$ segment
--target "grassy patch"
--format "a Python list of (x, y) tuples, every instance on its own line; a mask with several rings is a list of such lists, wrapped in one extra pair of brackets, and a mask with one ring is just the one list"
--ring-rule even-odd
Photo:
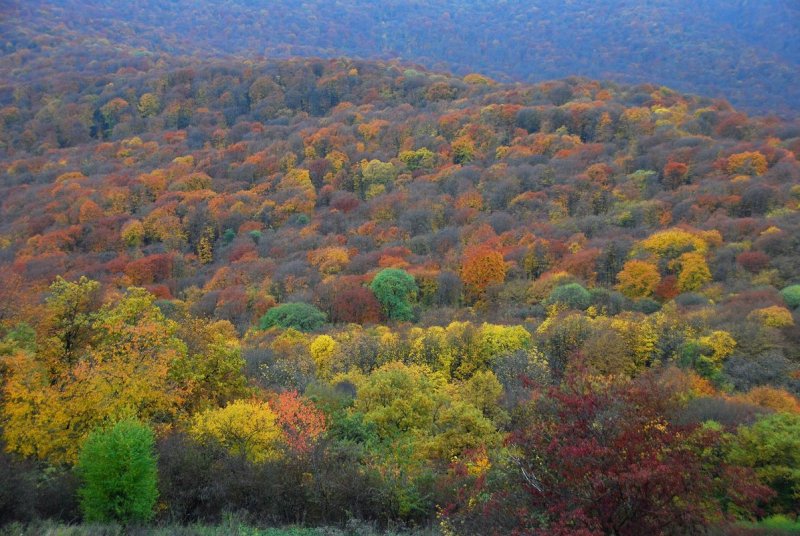
[(439, 536), (439, 531), (435, 528), (408, 530), (394, 530), (382, 531), (368, 524), (353, 520), (344, 527), (321, 527), (313, 528), (292, 526), (277, 528), (258, 528), (243, 522), (235, 517), (230, 517), (218, 525), (207, 525), (197, 524), (184, 526), (179, 525), (125, 526), (114, 524), (90, 524), (68, 525), (47, 521), (43, 521), (27, 524), (13, 523), (0, 528), (0, 536), (183, 536)]

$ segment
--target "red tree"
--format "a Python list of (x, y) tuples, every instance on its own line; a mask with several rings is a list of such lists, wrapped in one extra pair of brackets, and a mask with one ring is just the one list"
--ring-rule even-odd
[(336, 293), (333, 300), (331, 314), (331, 321), (337, 323), (375, 324), (380, 320), (381, 309), (380, 304), (371, 291), (367, 288), (360, 286), (349, 286)]
[(308, 452), (319, 437), (326, 430), (325, 415), (313, 403), (302, 397), (295, 391), (287, 391), (276, 396), (270, 405), (277, 415), (277, 420), (283, 431), (284, 440), (291, 449), (301, 453)]
[(755, 512), (759, 501), (769, 497), (771, 491), (758, 483), (748, 469), (727, 465), (720, 454), (721, 434), (711, 429), (674, 426), (665, 417), (674, 407), (676, 396), (649, 376), (624, 385), (602, 386), (573, 376), (537, 400), (528, 420), (510, 435), (508, 442), (519, 450), (516, 466), (496, 493), (489, 493), (480, 477), (461, 498), (461, 505), (447, 510), (456, 525), (465, 516), (484, 520), (484, 526), (494, 527), (487, 533), (501, 533), (598, 536), (608, 534), (623, 536), (700, 533), (705, 525), (726, 521), (729, 506), (734, 505), (738, 512)]

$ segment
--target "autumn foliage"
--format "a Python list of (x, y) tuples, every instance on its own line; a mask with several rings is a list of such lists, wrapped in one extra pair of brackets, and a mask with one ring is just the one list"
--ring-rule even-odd
[[(346, 59), (176, 56), (147, 45), (150, 35), (110, 22), (102, 38), (78, 34), (74, 27), (97, 24), (79, 9), (64, 23), (65, 2), (11, 11), (4, 21), (0, 89), (0, 479), (0, 523), (49, 517), (78, 520), (74, 467), (102, 454), (91, 439), (121, 423), (140, 423), (139, 439), (152, 436), (158, 482), (160, 500), (132, 518), (162, 523), (218, 523), (237, 512), (253, 523), (343, 527), (440, 527), (446, 534), (653, 534), (736, 533), (734, 525), (774, 514), (796, 516), (800, 326), (800, 218), (800, 145), (796, 120), (748, 116), (722, 100), (690, 96), (656, 85), (631, 86), (577, 77), (534, 84), (504, 83), (491, 74), (449, 75), (402, 63)], [(225, 31), (203, 37), (221, 47), (266, 35), (236, 33), (236, 1), (226, 3)], [(470, 23), (471, 5), (437, 12), (436, 31)], [(158, 45), (181, 51), (189, 20), (204, 32), (205, 15), (184, 20)], [(180, 2), (159, 4), (152, 17), (167, 16)], [(293, 31), (300, 10), (289, 9), (284, 31)], [(363, 43), (375, 32), (340, 32)], [(309, 54), (321, 44), (300, 33)], [(469, 45), (477, 53), (493, 43), (479, 39)], [(130, 19), (151, 4), (130, 4)], [(387, 26), (399, 8), (384, 5)], [(542, 17), (523, 17), (535, 31)], [(313, 26), (329, 29), (334, 14)], [(266, 29), (277, 19), (257, 16)]]

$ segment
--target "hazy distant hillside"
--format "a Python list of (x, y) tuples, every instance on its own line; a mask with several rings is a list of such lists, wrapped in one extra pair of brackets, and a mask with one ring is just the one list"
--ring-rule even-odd
[(575, 74), (632, 83), (656, 83), (708, 96), (725, 98), (751, 111), (792, 113), (800, 108), (800, 3), (790, 0), (656, 0), (651, 2), (575, 0), (502, 1), (410, 0), (273, 1), (145, 0), (138, 2), (64, 0), (53, 2), (37, 0), (10, 3), (23, 20), (44, 22), (45, 26), (62, 21), (70, 29), (99, 34), (111, 40), (145, 48), (184, 54), (221, 53), (260, 54), (285, 57), (292, 55), (333, 57), (343, 55), (367, 58), (398, 58), (464, 74), (477, 71), (500, 78), (541, 81)]

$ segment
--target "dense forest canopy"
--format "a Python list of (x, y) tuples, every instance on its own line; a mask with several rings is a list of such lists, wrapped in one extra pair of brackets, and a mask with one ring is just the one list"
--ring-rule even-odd
[[(540, 83), (501, 82), (485, 74), (448, 74), (403, 61), (308, 57), (284, 59), (247, 54), (254, 42), (237, 24), (276, 24), (268, 17), (245, 19), (244, 5), (176, 2), (83, 4), (75, 23), (65, 22), (71, 2), (15, 5), (0, 28), (0, 350), (0, 523), (35, 535), (39, 520), (169, 524), (222, 523), (235, 513), (255, 525), (336, 525), (324, 534), (370, 534), (373, 528), (404, 527), (435, 534), (763, 534), (767, 524), (796, 525), (800, 484), (800, 123), (790, 118), (751, 116), (721, 99), (688, 95), (658, 84), (630, 84), (574, 76)], [(791, 38), (757, 33), (752, 40), (796, 56)], [(329, 25), (309, 1), (306, 9), (280, 12)], [(759, 15), (784, 25), (794, 6), (776, 2), (776, 12)], [(405, 21), (397, 6), (384, 2), (386, 25)], [(473, 23), (454, 9), (436, 20)], [(434, 12), (435, 3), (407, 4), (409, 12)], [(323, 29), (305, 38), (315, 55)], [(287, 18), (283, 32), (301, 27)], [(698, 13), (718, 3), (698, 2)], [(461, 9), (485, 9), (475, 1)]]
[(355, 57), (366, 59), (403, 58), (432, 68), (464, 74), (477, 71), (502, 80), (540, 81), (577, 75), (629, 83), (653, 83), (707, 96), (724, 97), (743, 109), (765, 113), (795, 113), (800, 107), (800, 4), (791, 0), (657, 0), (644, 2), (625, 0), (602, 1), (416, 0), (264, 1), (254, 0), (94, 1), (72, 0), (44, 1), (11, 1), (4, 26), (47, 24), (61, 31), (68, 30), (153, 52), (195, 55)]

